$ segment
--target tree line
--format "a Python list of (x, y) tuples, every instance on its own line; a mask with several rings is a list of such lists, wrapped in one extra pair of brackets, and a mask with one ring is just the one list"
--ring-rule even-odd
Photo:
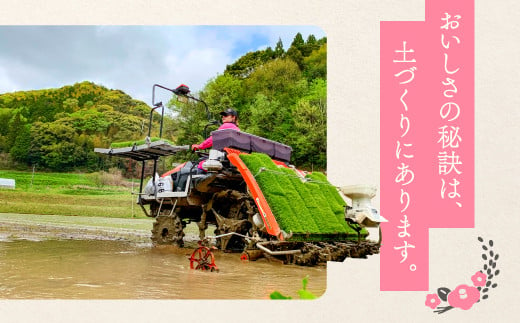
[[(48, 89), (0, 94), (0, 155), (3, 160), (2, 167), (17, 165), (24, 167), (35, 166), (56, 171), (68, 171), (72, 170), (95, 171), (115, 166), (130, 170), (132, 165), (131, 161), (112, 159), (94, 153), (94, 147), (109, 147), (112, 142), (139, 140), (147, 136), (150, 107), (143, 102), (133, 99), (122, 91), (107, 88), (87, 81), (55, 89)], [(245, 54), (214, 78), (208, 81), (204, 88), (197, 95), (207, 103), (212, 114), (218, 116), (218, 112), (230, 107), (238, 111), (240, 130), (293, 146), (293, 163), (299, 167), (310, 169), (326, 169), (326, 60), (327, 48), (326, 37), (318, 40), (312, 34), (305, 41), (299, 32), (286, 51), (280, 39), (274, 49), (270, 47)], [(179, 102), (174, 96), (168, 105), (174, 113), (172, 117), (165, 116), (162, 137), (180, 145), (201, 142), (208, 121), (203, 107), (195, 102)], [(157, 136), (159, 116), (155, 113), (151, 136)], [(188, 157), (177, 155), (177, 160)]]
[(0, 154), (11, 162), (11, 166), (18, 165), (23, 167), (36, 165), (40, 168), (56, 171), (67, 171), (76, 170), (93, 171), (119, 165), (118, 163), (94, 153), (94, 147), (108, 147), (113, 141), (138, 140), (147, 135), (150, 107), (141, 101), (135, 100), (120, 90), (114, 90), (86, 81), (57, 89), (12, 92), (0, 95)]
[[(314, 35), (309, 35), (305, 41), (299, 32), (286, 51), (280, 38), (274, 49), (270, 48), (247, 53), (232, 64), (227, 66), (224, 72), (209, 81), (200, 93), (200, 97), (207, 103), (213, 115), (218, 116), (218, 112), (230, 107), (239, 112), (239, 127), (244, 131), (289, 145), (293, 148), (292, 163), (301, 168), (322, 170), (326, 168), (326, 138), (327, 46), (326, 38), (316, 39)], [(181, 103), (173, 99), (169, 105), (179, 116), (174, 120), (177, 130), (176, 135), (178, 144), (196, 143), (203, 139), (202, 130), (207, 123), (205, 116), (194, 103)]]

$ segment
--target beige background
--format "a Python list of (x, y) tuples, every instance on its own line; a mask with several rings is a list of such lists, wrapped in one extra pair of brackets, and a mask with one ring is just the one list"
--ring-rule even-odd
[[(424, 305), (427, 292), (379, 292), (379, 257), (372, 257), (367, 260), (348, 260), (343, 263), (330, 263), (328, 269), (328, 290), (324, 296), (314, 302), (229, 301), (0, 301), (0, 321), (21, 322), (90, 322), (94, 321), (131, 322), (244, 322), (286, 321), (321, 322), (351, 321), (372, 322), (427, 322), (431, 321), (512, 322), (520, 313), (518, 308), (519, 280), (518, 246), (520, 173), (518, 164), (520, 155), (516, 137), (520, 116), (519, 72), (520, 68), (519, 21), (520, 5), (518, 1), (476, 0), (476, 81), (475, 142), (476, 166), (475, 175), (476, 229), (435, 229), (430, 231), (430, 291), (443, 286), (452, 288), (462, 283), (471, 283), (470, 278), (481, 266), (480, 247), (476, 239), (479, 235), (495, 241), (495, 249), (500, 255), (498, 266), (502, 273), (497, 277), (498, 287), (489, 293), (489, 299), (477, 304), (469, 311), (453, 310), (439, 316)], [(80, 1), (20, 1), (14, 2), (2, 0), (1, 24), (295, 24), (311, 24), (320, 26), (327, 32), (329, 59), (329, 115), (329, 176), (336, 185), (367, 183), (379, 185), (379, 20), (424, 20), (424, 0), (413, 0), (257, 1), (171, 1)]]

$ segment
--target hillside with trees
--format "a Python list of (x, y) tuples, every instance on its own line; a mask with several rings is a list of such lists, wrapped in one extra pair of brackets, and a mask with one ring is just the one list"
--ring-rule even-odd
[[(128, 161), (114, 160), (94, 153), (94, 147), (109, 147), (112, 142), (140, 140), (147, 136), (150, 107), (142, 101), (135, 100), (120, 90), (109, 89), (91, 82), (86, 81), (56, 89), (48, 89), (0, 94), (0, 168), (27, 168), (35, 165), (39, 168), (57, 171), (95, 171), (115, 166), (125, 169), (131, 168)], [(231, 64), (220, 74), (209, 81), (200, 93), (194, 93), (207, 103), (213, 115), (218, 116), (218, 112), (229, 107), (236, 109), (240, 115), (239, 124), (241, 130), (293, 146), (293, 163), (299, 167), (309, 169), (326, 169), (326, 71), (327, 46), (326, 37), (318, 40), (311, 34), (305, 41), (298, 32), (287, 51), (279, 39), (274, 49), (270, 48), (247, 53)], [(204, 108), (196, 102), (181, 102), (172, 97), (169, 106), (174, 113), (174, 118), (165, 117), (162, 137), (180, 145), (197, 143), (203, 140), (205, 127), (208, 122)], [(152, 136), (157, 136), (159, 127), (154, 125)], [(159, 116), (155, 113), (154, 122), (158, 122)]]
[[(326, 169), (326, 130), (327, 48), (326, 37), (318, 40), (311, 34), (305, 41), (299, 32), (286, 52), (280, 39), (274, 50), (269, 47), (263, 50), (247, 53), (232, 64), (227, 66), (224, 72), (207, 83), (200, 96), (208, 105), (212, 113), (218, 116), (218, 112), (228, 107), (234, 108), (239, 114), (239, 127), (244, 131), (289, 145), (293, 148), (293, 163), (302, 169)], [(207, 123), (201, 109), (194, 108), (193, 103), (182, 104), (172, 99), (171, 107), (179, 116), (175, 121), (177, 129), (177, 139), (179, 144), (191, 144), (202, 140), (202, 130)]]
[[(7, 159), (22, 166), (31, 166), (36, 165), (41, 168), (59, 171), (81, 170), (92, 171), (111, 166), (113, 162), (94, 153), (94, 147), (108, 147), (111, 142), (143, 139), (147, 133), (150, 108), (143, 102), (135, 100), (120, 90), (111, 90), (99, 85), (86, 81), (69, 86), (65, 86), (61, 88), (30, 91), (22, 91), (0, 95), (0, 151), (5, 165)], [(165, 133), (172, 139), (171, 133)]]

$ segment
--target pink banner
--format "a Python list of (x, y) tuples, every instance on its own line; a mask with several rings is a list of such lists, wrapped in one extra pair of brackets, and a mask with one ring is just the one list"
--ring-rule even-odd
[(466, 0), (428, 0), (426, 4), (426, 22), (380, 22), (380, 86), (381, 136), (380, 140), (381, 176), (381, 214), (390, 221), (383, 225), (383, 244), (381, 248), (380, 287), (381, 291), (398, 291), (428, 290), (429, 256), (429, 228), (466, 228), (474, 226), (474, 2)]

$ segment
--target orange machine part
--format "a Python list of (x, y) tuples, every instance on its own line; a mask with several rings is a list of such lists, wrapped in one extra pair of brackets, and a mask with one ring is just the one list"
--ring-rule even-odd
[(283, 235), (282, 235), (278, 224), (264, 196), (253, 175), (238, 155), (242, 152), (225, 148), (228, 153), (227, 157), (230, 161), (239, 171), (243, 177), (248, 187), (259, 210), (262, 219), (268, 233), (279, 238), (279, 240), (284, 240)]
[[(293, 169), (299, 176), (304, 177), (307, 175), (307, 172), (302, 170), (297, 169)], [(285, 168), (289, 168), (285, 162), (277, 161), (278, 160), (273, 160), (273, 161), (277, 166), (281, 166)]]
[(278, 166), (283, 166), (284, 168), (288, 168), (286, 164), (286, 163), (279, 161), (275, 160), (271, 160)]
[(164, 178), (180, 170), (186, 163), (187, 162), (183, 163), (179, 165), (173, 169), (163, 174), (164, 175), (160, 176)]

